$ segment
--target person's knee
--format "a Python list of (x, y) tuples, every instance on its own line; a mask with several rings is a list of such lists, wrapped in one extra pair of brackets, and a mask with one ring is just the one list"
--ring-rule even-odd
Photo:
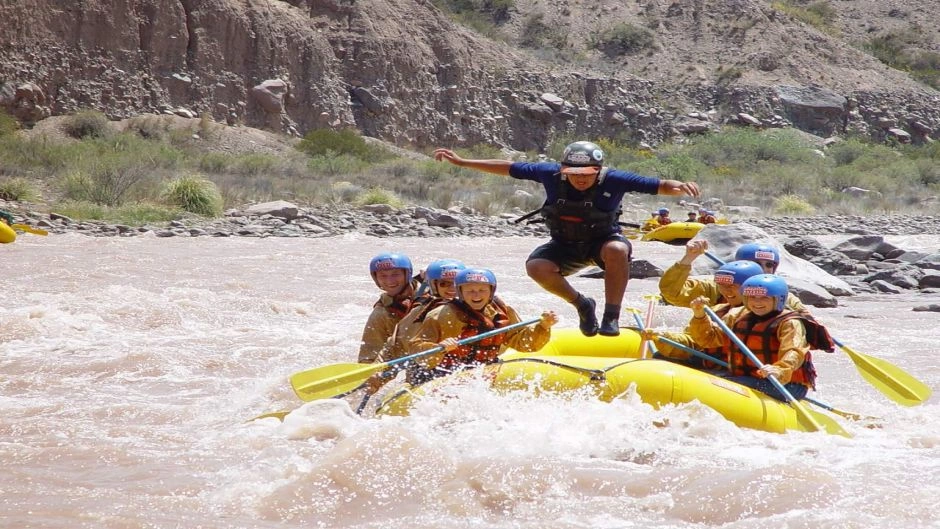
[(560, 274), (559, 269), (555, 264), (550, 261), (542, 259), (534, 259), (528, 261), (526, 264), (526, 272), (529, 277), (536, 280), (554, 275)]
[(608, 267), (615, 266), (615, 267), (628, 266), (630, 255), (630, 248), (628, 245), (621, 242), (612, 242), (605, 244), (601, 250), (601, 258)]

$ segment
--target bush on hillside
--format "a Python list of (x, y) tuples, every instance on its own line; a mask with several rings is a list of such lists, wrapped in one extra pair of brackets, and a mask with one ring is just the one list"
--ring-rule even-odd
[(30, 201), (39, 197), (39, 193), (33, 184), (27, 179), (20, 177), (13, 177), (0, 180), (0, 200), (11, 201)]
[(336, 131), (329, 129), (316, 129), (309, 132), (297, 146), (299, 150), (312, 157), (344, 155), (351, 156), (367, 162), (377, 162), (393, 157), (391, 153), (380, 147), (368, 144), (355, 130), (347, 129)]
[(169, 182), (164, 191), (164, 198), (167, 203), (189, 212), (208, 217), (215, 217), (221, 214), (223, 207), (223, 202), (221, 194), (217, 186), (211, 181), (192, 175), (184, 175)]
[(621, 23), (590, 37), (590, 46), (603, 52), (609, 56), (613, 57), (638, 53), (643, 50), (653, 47), (655, 38), (653, 32), (646, 28), (627, 23)]
[(15, 118), (0, 110), (0, 137), (11, 135), (19, 129), (19, 123)]
[(65, 133), (72, 137), (77, 139), (96, 138), (104, 138), (112, 134), (113, 130), (108, 119), (103, 113), (93, 110), (83, 110), (66, 118), (63, 124), (63, 129)]

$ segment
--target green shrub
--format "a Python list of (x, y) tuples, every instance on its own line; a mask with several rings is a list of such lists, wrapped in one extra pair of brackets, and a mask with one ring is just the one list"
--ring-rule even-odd
[(602, 31), (596, 36), (592, 36), (589, 42), (590, 46), (603, 52), (609, 56), (614, 57), (623, 55), (634, 54), (645, 49), (653, 47), (654, 43), (654, 34), (646, 28), (626, 23), (620, 23), (611, 28)]
[(361, 194), (356, 198), (356, 202), (361, 205), (386, 204), (398, 208), (403, 204), (400, 198), (390, 191), (379, 187), (374, 187)]
[(369, 162), (379, 162), (390, 158), (394, 156), (385, 149), (375, 145), (368, 144), (355, 130), (347, 129), (336, 131), (328, 129), (316, 129), (309, 132), (297, 146), (297, 148), (311, 157), (345, 155)]
[(774, 212), (783, 215), (810, 215), (815, 212), (815, 208), (801, 196), (795, 195), (784, 195), (774, 199)]
[(12, 178), (0, 179), (0, 200), (11, 201), (32, 201), (39, 197), (39, 193), (34, 185), (27, 179), (20, 177), (14, 177)]
[(95, 220), (127, 225), (136, 226), (157, 222), (166, 222), (180, 217), (180, 210), (147, 203), (129, 204), (113, 208), (89, 202), (69, 200), (55, 205), (53, 212), (78, 220)]
[(0, 137), (11, 135), (19, 129), (19, 123), (15, 118), (5, 112), (0, 111)]
[(805, 7), (797, 5), (788, 0), (772, 2), (771, 7), (792, 17), (827, 33), (835, 33), (836, 31), (833, 25), (837, 20), (838, 16), (838, 11), (825, 0), (814, 2)]
[(110, 123), (106, 116), (100, 112), (92, 110), (84, 110), (67, 117), (63, 124), (63, 130), (70, 136), (77, 139), (94, 138), (104, 138), (109, 136), (113, 131)]
[(928, 47), (930, 43), (923, 43), (920, 36), (922, 32), (913, 27), (907, 31), (899, 30), (875, 36), (862, 45), (863, 49), (890, 67), (907, 72), (914, 78), (923, 83), (936, 89), (940, 89), (940, 54), (920, 48)]
[(221, 214), (223, 206), (223, 201), (218, 188), (214, 183), (206, 179), (190, 175), (186, 175), (175, 179), (168, 183), (164, 192), (164, 198), (167, 203), (189, 212), (208, 217), (215, 217)]
[(202, 172), (218, 174), (226, 172), (232, 164), (232, 156), (224, 153), (210, 152), (201, 156), (198, 163), (198, 167)]
[(308, 163), (308, 167), (314, 174), (332, 176), (348, 176), (362, 172), (370, 164), (357, 157), (349, 155), (339, 155), (331, 153), (326, 155), (312, 157)]

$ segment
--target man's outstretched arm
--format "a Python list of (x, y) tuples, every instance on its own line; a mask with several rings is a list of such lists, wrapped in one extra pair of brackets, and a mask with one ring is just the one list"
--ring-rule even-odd
[(698, 197), (700, 194), (699, 186), (694, 182), (683, 182), (676, 180), (666, 179), (660, 181), (658, 192), (661, 195), (670, 195), (674, 196), (685, 195), (694, 197)]
[(433, 155), (435, 160), (440, 161), (447, 161), (460, 167), (468, 168), (490, 173), (503, 176), (509, 176), (510, 167), (513, 162), (505, 160), (492, 159), (488, 160), (468, 159), (462, 158), (450, 149), (439, 148), (434, 151)]

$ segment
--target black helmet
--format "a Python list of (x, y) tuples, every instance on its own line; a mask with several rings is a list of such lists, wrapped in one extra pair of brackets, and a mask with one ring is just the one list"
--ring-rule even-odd
[(578, 167), (599, 167), (603, 165), (604, 159), (604, 152), (597, 144), (587, 141), (579, 141), (569, 144), (564, 150), (561, 161), (563, 165)]

